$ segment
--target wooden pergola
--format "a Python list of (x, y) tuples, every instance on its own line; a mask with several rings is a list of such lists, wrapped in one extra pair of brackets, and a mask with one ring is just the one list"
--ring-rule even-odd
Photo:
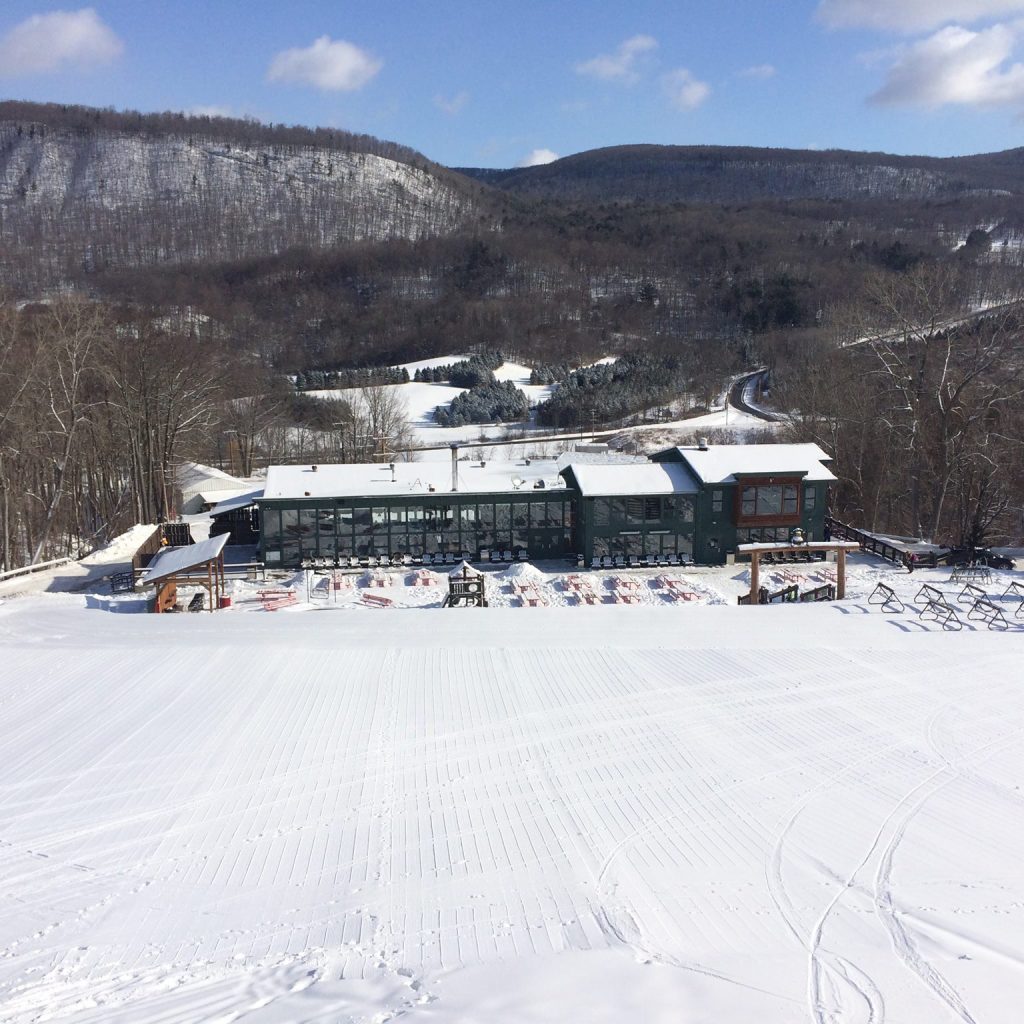
[(157, 588), (153, 611), (162, 612), (174, 609), (178, 585), (201, 586), (207, 590), (209, 597), (209, 611), (219, 609), (225, 588), (223, 549), (228, 539), (228, 534), (224, 534), (186, 547), (166, 548), (153, 559), (142, 582), (146, 586), (152, 585)]
[(836, 552), (836, 599), (844, 599), (845, 593), (846, 553), (861, 549), (857, 542), (841, 541), (830, 541), (818, 542), (810, 541), (798, 544), (788, 543), (760, 543), (742, 544), (737, 547), (737, 553), (751, 556), (751, 578), (750, 603), (757, 604), (760, 585), (760, 560), (763, 555), (798, 555), (810, 552), (825, 552), (828, 559), (828, 552)]

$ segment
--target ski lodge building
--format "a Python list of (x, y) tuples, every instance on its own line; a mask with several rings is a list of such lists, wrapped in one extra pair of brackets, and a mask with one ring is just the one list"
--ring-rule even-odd
[(547, 559), (581, 555), (587, 564), (599, 558), (678, 558), (703, 564), (723, 564), (741, 543), (787, 540), (797, 526), (809, 541), (823, 539), (827, 486), (836, 479), (828, 468), (830, 457), (816, 444), (702, 445), (670, 448), (645, 461), (617, 462), (570, 453), (553, 460), (485, 461), (460, 459), (454, 446), (451, 461), (361, 464), (272, 466), (259, 498), (261, 558), (270, 567), (292, 567), (314, 559), (369, 558), (396, 560), (440, 555), (477, 561), (514, 558)]

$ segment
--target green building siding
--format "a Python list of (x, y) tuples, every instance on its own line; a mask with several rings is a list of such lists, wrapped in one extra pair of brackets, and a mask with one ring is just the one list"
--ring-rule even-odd
[(697, 562), (705, 564), (722, 564), (740, 543), (786, 541), (798, 525), (808, 540), (824, 540), (824, 523), (827, 489), (825, 482), (800, 482), (799, 487), (799, 522), (782, 525), (750, 523), (741, 527), (736, 524), (737, 484), (709, 485), (702, 487), (697, 497), (696, 519), (699, 525), (694, 557)]
[[(479, 556), (481, 551), (526, 552), (533, 559), (557, 558), (581, 553), (587, 561), (603, 556), (679, 555), (703, 564), (722, 564), (739, 544), (754, 541), (786, 541), (798, 525), (809, 540), (823, 540), (828, 483), (804, 480), (796, 473), (742, 475), (739, 484), (702, 484), (694, 478), (689, 486), (693, 493), (658, 494), (583, 495), (571, 466), (562, 471), (566, 489), (536, 489), (491, 493), (458, 492), (381, 497), (261, 499), (261, 556), (268, 565), (294, 566), (313, 558), (443, 554)], [(765, 487), (769, 497), (786, 505), (781, 514), (764, 514), (752, 497), (746, 515), (739, 487)], [(683, 461), (677, 449), (655, 456), (653, 461)], [(795, 509), (791, 492), (779, 499), (778, 488), (797, 486)]]
[(482, 550), (528, 551), (533, 558), (566, 556), (574, 551), (575, 501), (570, 493), (535, 490), (510, 494), (449, 494), (442, 499), (426, 500), (420, 497), (357, 499), (262, 500), (261, 552), (264, 562), (292, 567), (307, 559), (318, 558), (467, 553), (475, 559)]
[(588, 559), (605, 556), (680, 555), (692, 558), (695, 523), (694, 501), (691, 495), (665, 496), (602, 496), (582, 498), (578, 550)]

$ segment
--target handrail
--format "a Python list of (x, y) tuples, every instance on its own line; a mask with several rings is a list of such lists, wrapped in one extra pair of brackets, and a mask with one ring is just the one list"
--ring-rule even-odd
[(23, 575), (29, 575), (47, 569), (68, 564), (76, 560), (70, 557), (64, 557), (44, 562), (38, 563), (0, 573), (0, 582)]
[(911, 564), (912, 558), (910, 554), (893, 545), (881, 540), (866, 532), (850, 526), (830, 516), (826, 516), (825, 522), (829, 529), (832, 536), (860, 543), (861, 548), (892, 562), (906, 566)]

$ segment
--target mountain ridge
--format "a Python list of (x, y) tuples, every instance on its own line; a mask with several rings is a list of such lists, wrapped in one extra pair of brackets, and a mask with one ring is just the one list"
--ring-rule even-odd
[(84, 272), (162, 263), (236, 259), (282, 251), (296, 245), (318, 247), (363, 240), (410, 240), (449, 233), (484, 214), (486, 188), (431, 162), (413, 150), (366, 136), (177, 114), (150, 115), (12, 102), (0, 104), (0, 224), (6, 248), (0, 254), (0, 271), (25, 285), (40, 287), (65, 279), (71, 269)]
[(975, 194), (1016, 194), (1024, 191), (1024, 148), (964, 157), (906, 156), (873, 152), (733, 146), (668, 146), (636, 144), (600, 148), (564, 157), (547, 164), (523, 168), (497, 169), (460, 167), (452, 169), (475, 180), (520, 196), (545, 199), (587, 201), (730, 202), (764, 199), (943, 199)]

